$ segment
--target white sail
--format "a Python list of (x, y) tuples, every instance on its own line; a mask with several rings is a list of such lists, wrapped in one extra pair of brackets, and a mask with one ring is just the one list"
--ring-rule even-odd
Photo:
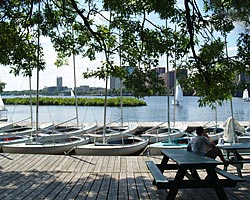
[(242, 96), (243, 100), (247, 100), (246, 101), (250, 100), (249, 98), (248, 91), (246, 88), (243, 92), (243, 98)]
[(175, 95), (176, 97), (176, 101), (183, 101), (183, 92), (181, 87), (179, 83), (176, 87), (176, 91)]
[(183, 102), (183, 92), (180, 84), (178, 82), (175, 89), (175, 95), (174, 99), (172, 103), (174, 105), (181, 105)]
[(0, 96), (0, 111), (5, 111), (6, 109), (3, 101), (1, 95)]

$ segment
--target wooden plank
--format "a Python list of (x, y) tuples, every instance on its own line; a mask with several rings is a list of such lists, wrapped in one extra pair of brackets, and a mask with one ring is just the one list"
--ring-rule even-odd
[(138, 199), (137, 189), (136, 188), (136, 184), (135, 180), (134, 175), (132, 172), (128, 172), (127, 175), (128, 191), (129, 199)]
[(98, 157), (95, 167), (93, 171), (94, 172), (100, 172), (102, 167), (103, 159), (104, 161), (104, 156), (100, 156), (102, 157)]
[(121, 165), (120, 172), (127, 172), (127, 158), (123, 156), (120, 157), (121, 161)]
[(43, 155), (37, 155), (37, 162), (35, 163), (34, 164), (32, 168), (33, 171), (43, 171), (44, 163), (46, 161), (47, 157)]
[(22, 199), (29, 195), (34, 189), (35, 188), (39, 187), (45, 180), (51, 177), (51, 174), (40, 175), (42, 174), (40, 172), (32, 173), (28, 173), (30, 172), (26, 173), (25, 174), (25, 179), (22, 185), (18, 183), (18, 184), (15, 190), (13, 191), (4, 198), (6, 200), (21, 199)]
[(100, 189), (103, 179), (104, 174), (102, 173), (98, 173), (95, 178), (88, 194), (86, 200), (88, 200), (97, 199), (98, 193)]
[(110, 156), (103, 156), (103, 162), (102, 160), (101, 168), (99, 172), (105, 172), (103, 173), (107, 172), (109, 162), (110, 158)]
[(21, 172), (20, 168), (23, 166), (21, 165), (27, 161), (24, 155), (22, 154), (20, 154), (21, 156), (15, 159), (14, 158), (12, 164), (15, 163), (15, 165), (13, 165), (6, 169), (4, 170), (12, 171), (10, 170), (15, 170), (17, 167)]
[(68, 155), (67, 157), (66, 155), (60, 164), (59, 162), (59, 165), (53, 170), (59, 172), (60, 172), (65, 170), (65, 166), (69, 159)]
[(141, 170), (138, 172), (147, 172), (148, 170), (147, 166), (146, 165), (145, 159), (143, 159), (144, 157), (145, 156), (141, 157), (143, 156), (138, 156), (137, 158), (139, 170)]
[(59, 181), (58, 180), (58, 184), (53, 189), (45, 198), (45, 200), (48, 199), (46, 200), (54, 199), (63, 192), (68, 183), (70, 182), (74, 175), (73, 173), (65, 173), (66, 175), (64, 178)]
[(97, 193), (97, 199), (107, 199), (109, 192), (109, 188), (110, 190), (109, 186), (111, 181), (111, 173), (105, 173), (103, 176), (102, 182), (99, 190)]
[(71, 191), (72, 189), (78, 181), (81, 176), (81, 174), (79, 173), (69, 173), (72, 174), (72, 178), (67, 181), (69, 182), (66, 182), (66, 185), (57, 196), (54, 196), (56, 197), (52, 199), (54, 200), (58, 200), (67, 199), (69, 198), (66, 198)]
[(56, 171), (56, 169), (65, 158), (64, 156), (58, 155), (59, 156), (55, 156), (55, 160), (56, 159), (54, 163), (53, 162), (53, 166), (52, 164), (48, 170), (49, 171), (54, 171), (52, 172)]
[(132, 165), (132, 172), (139, 172), (140, 171), (139, 168), (138, 162), (136, 157), (131, 157), (133, 156), (129, 157), (128, 158), (129, 161)]
[(107, 171), (105, 172), (114, 172), (115, 165), (115, 161), (117, 157), (115, 156), (109, 156), (109, 162), (107, 164), (107, 170), (106, 168)]
[(97, 156), (92, 156), (91, 159), (91, 164), (88, 165), (87, 171), (90, 172), (94, 172), (94, 170), (96, 166), (97, 160), (100, 158)]
[[(18, 172), (14, 172), (12, 173), (8, 173), (9, 177), (6, 178), (8, 179), (1, 180), (0, 183), (1, 187), (0, 188), (0, 199), (3, 199), (3, 197), (8, 195), (8, 193), (10, 193), (13, 189), (14, 188), (15, 190), (16, 186), (16, 183), (20, 180), (18, 179), (22, 179), (23, 175), (22, 173)], [(3, 172), (6, 173), (8, 172)], [(7, 189), (9, 190), (6, 190)]]
[(7, 170), (14, 165), (11, 164), (13, 163), (15, 159), (19, 159), (19, 157), (23, 156), (20, 154), (12, 154), (0, 153), (0, 169), (3, 170)]
[(166, 194), (166, 190), (159, 190), (154, 186), (152, 184), (153, 179), (151, 174), (149, 173), (142, 173), (142, 178), (148, 194), (150, 200), (151, 199), (160, 199), (161, 195), (162, 196), (166, 198), (167, 192)]
[(69, 156), (69, 155), (65, 155), (63, 156), (67, 157), (67, 161), (62, 168), (62, 171), (67, 172), (69, 172), (69, 169), (72, 164), (72, 161), (73, 163), (72, 157)]
[(88, 196), (89, 194), (91, 197), (92, 192), (91, 189), (94, 182), (96, 178), (96, 174), (89, 174), (89, 175), (83, 186), (78, 194), (78, 195), (75, 199), (75, 200), (79, 200), (86, 199)]
[(50, 171), (50, 167), (54, 164), (55, 160), (54, 158), (56, 158), (50, 155), (46, 155), (46, 159), (43, 161), (42, 166), (43, 164), (42, 170), (45, 171)]
[(128, 186), (126, 173), (122, 172), (121, 171), (119, 178), (119, 189), (118, 198), (119, 200), (128, 199)]
[(65, 199), (67, 200), (71, 200), (76, 199), (76, 198), (80, 192), (82, 187), (84, 186), (84, 184), (86, 181), (89, 175), (87, 174), (89, 173), (77, 173), (77, 178), (79, 175), (79, 179), (77, 181), (72, 187), (71, 191), (70, 191)]
[(77, 160), (73, 155), (72, 157), (70, 154), (71, 164), (68, 169), (67, 171), (72, 172), (74, 172), (76, 167), (77, 167), (78, 163), (80, 162), (78, 158)]
[(113, 172), (121, 172), (121, 157), (120, 156), (116, 156), (115, 159), (114, 167)]
[(89, 172), (89, 170), (90, 172), (89, 167), (95, 164), (92, 162), (93, 157), (91, 156), (87, 156), (85, 159), (81, 158), (82, 165), (80, 171), (81, 172)]
[(45, 199), (58, 185), (58, 184), (62, 182), (63, 180), (67, 175), (67, 173), (58, 173), (54, 174), (53, 178), (49, 180), (51, 181), (47, 183), (43, 189), (38, 195), (33, 198), (38, 199)]
[(118, 199), (118, 193), (119, 189), (118, 191), (119, 179), (119, 173), (112, 173), (111, 176), (110, 182), (110, 186), (108, 191), (108, 195), (107, 199), (110, 200)]
[[(34, 182), (32, 186), (28, 189), (27, 190), (27, 195), (22, 199), (27, 200), (31, 200), (36, 199), (37, 194), (39, 194), (43, 189), (47, 187), (47, 183), (48, 185), (51, 181), (51, 177), (54, 175), (52, 173), (34, 172), (38, 174), (37, 176), (41, 179), (36, 182)], [(33, 173), (32, 171), (31, 173)]]
[(40, 159), (40, 158), (44, 157), (42, 155), (38, 155), (36, 156), (32, 156), (29, 160), (29, 162), (26, 162), (26, 163), (22, 169), (23, 171), (27, 171), (31, 170), (32, 171), (34, 166)]
[(146, 187), (144, 183), (143, 178), (141, 173), (134, 173), (136, 185), (137, 192), (139, 196), (139, 199), (144, 199), (142, 200), (150, 199), (148, 194), (147, 191)]

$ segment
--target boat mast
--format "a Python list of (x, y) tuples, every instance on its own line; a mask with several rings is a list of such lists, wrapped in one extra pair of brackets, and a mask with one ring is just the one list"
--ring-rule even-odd
[[(77, 94), (76, 79), (76, 74), (75, 59), (75, 55), (73, 51), (73, 65), (74, 81), (74, 89), (73, 91), (75, 99), (75, 105), (76, 115), (77, 127), (79, 124), (78, 109), (78, 99)], [(74, 32), (72, 28), (72, 33), (74, 37)]]
[(107, 91), (108, 81), (108, 77), (106, 73), (105, 80), (105, 92), (104, 107), (104, 118), (103, 133), (103, 143), (105, 143), (105, 139), (106, 129), (106, 115), (107, 101)]
[[(228, 60), (228, 55), (227, 40), (227, 36), (225, 31), (224, 33), (224, 39), (225, 49), (225, 53)], [(234, 121), (233, 110), (233, 106), (232, 99), (231, 97), (230, 102), (231, 116)], [(233, 120), (232, 129), (233, 127), (233, 131), (235, 134), (235, 129), (234, 122)], [(233, 143), (235, 143), (235, 137), (233, 137)]]
[[(40, 63), (40, 24), (38, 24), (38, 28), (37, 33), (38, 31), (38, 36), (37, 53), (37, 80), (36, 97), (36, 140), (37, 142), (38, 129), (39, 123), (38, 125), (39, 118), (38, 114), (39, 100), (39, 79)], [(40, 14), (40, 0), (38, 3), (38, 10)]]
[[(123, 102), (122, 98), (123, 92), (122, 94), (123, 85), (123, 81), (121, 77), (120, 80), (120, 102), (121, 118), (121, 127), (123, 127), (123, 119), (124, 121), (123, 116)], [(122, 63), (121, 52), (121, 48), (119, 48), (119, 65), (121, 69)], [(119, 28), (119, 45), (121, 45), (121, 31)]]
[(30, 117), (31, 121), (31, 127), (33, 127), (33, 116), (32, 101), (32, 94), (31, 90), (32, 92), (31, 83), (31, 76), (29, 76), (29, 84), (30, 98), (30, 113), (31, 119)]
[[(104, 122), (103, 127), (103, 143), (107, 142), (105, 141), (106, 129), (106, 117), (107, 101), (107, 95), (108, 79), (108, 75), (106, 70), (105, 75), (105, 92), (104, 107), (104, 120), (103, 124)], [(111, 10), (110, 12), (110, 22), (111, 20)], [(109, 59), (109, 55), (107, 55), (108, 57)], [(110, 25), (109, 28), (110, 30)]]
[[(167, 115), (168, 131), (169, 136), (168, 139), (169, 144), (171, 142), (170, 137), (171, 128), (170, 127), (170, 95), (169, 97), (170, 93), (170, 89), (169, 86), (170, 88), (169, 71), (169, 51), (167, 47), (166, 61), (167, 71)], [(167, 18), (166, 21), (166, 29), (168, 24), (167, 23)]]

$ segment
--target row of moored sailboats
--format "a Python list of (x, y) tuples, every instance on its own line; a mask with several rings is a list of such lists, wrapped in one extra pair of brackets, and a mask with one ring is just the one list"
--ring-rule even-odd
[[(104, 132), (103, 127), (99, 127), (95, 124), (84, 126), (77, 126), (58, 124), (45, 124), (40, 126), (38, 130), (30, 127), (21, 126), (14, 123), (11, 125), (6, 123), (5, 126), (0, 127), (0, 143), (2, 152), (9, 153), (20, 153), (43, 154), (66, 154), (74, 152), (75, 154), (84, 155), (132, 155), (144, 150), (148, 143), (148, 141), (134, 135), (138, 127), (137, 123), (129, 123), (123, 126), (115, 125), (105, 125), (105, 135), (102, 133)], [(25, 131), (21, 131), (22, 128)]]
[[(38, 131), (31, 129), (29, 131), (25, 130), (28, 135), (23, 134), (19, 135), (18, 133), (23, 128), (29, 128), (24, 126), (17, 126), (16, 124), (12, 124), (12, 128), (6, 123), (4, 128), (3, 124), (0, 128), (0, 140), (1, 150), (6, 153), (20, 153), (43, 154), (66, 154), (73, 153), (77, 155), (112, 155), (116, 156), (129, 155), (138, 155), (143, 152), (147, 152), (151, 155), (160, 155), (160, 150), (166, 148), (186, 148), (187, 144), (195, 135), (195, 127), (190, 127), (183, 131), (177, 128), (168, 129), (164, 124), (160, 124), (147, 130), (140, 135), (136, 135), (138, 128), (138, 123), (126, 123), (128, 124), (123, 126), (117, 125), (107, 125), (106, 128), (105, 134), (103, 134), (103, 127), (97, 126), (93, 124), (86, 126), (75, 126), (59, 124), (48, 124), (40, 126)], [(243, 128), (237, 121), (230, 117), (226, 121), (222, 127), (205, 127), (205, 130), (213, 141), (222, 145), (221, 141), (223, 141), (223, 146), (235, 142), (241, 143), (250, 142), (250, 128)], [(20, 130), (11, 132), (14, 129)]]

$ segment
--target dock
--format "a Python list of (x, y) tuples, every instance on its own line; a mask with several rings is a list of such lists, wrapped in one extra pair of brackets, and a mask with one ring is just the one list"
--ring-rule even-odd
[[(89, 156), (63, 155), (10, 154), (0, 153), (0, 200), (31, 200), (33, 199), (38, 200), (42, 199), (51, 200), (67, 200), (80, 199), (113, 200), (117, 199), (136, 200), (140, 199), (143, 200), (150, 199), (157, 200), (166, 198), (166, 190), (157, 190), (152, 183), (152, 177), (145, 164), (145, 160), (152, 160), (156, 163), (160, 163), (162, 156), (157, 156), (153, 157), (147, 156)], [(250, 164), (245, 164), (242, 173), (243, 177), (246, 181), (237, 185), (235, 188), (226, 188), (226, 194), (230, 200), (246, 199), (250, 199)], [(180, 189), (178, 193), (177, 200), (196, 200), (218, 199), (213, 189)], [(230, 166), (228, 170), (230, 173), (237, 174), (234, 167)], [(174, 173), (168, 172), (168, 176), (173, 177)]]

